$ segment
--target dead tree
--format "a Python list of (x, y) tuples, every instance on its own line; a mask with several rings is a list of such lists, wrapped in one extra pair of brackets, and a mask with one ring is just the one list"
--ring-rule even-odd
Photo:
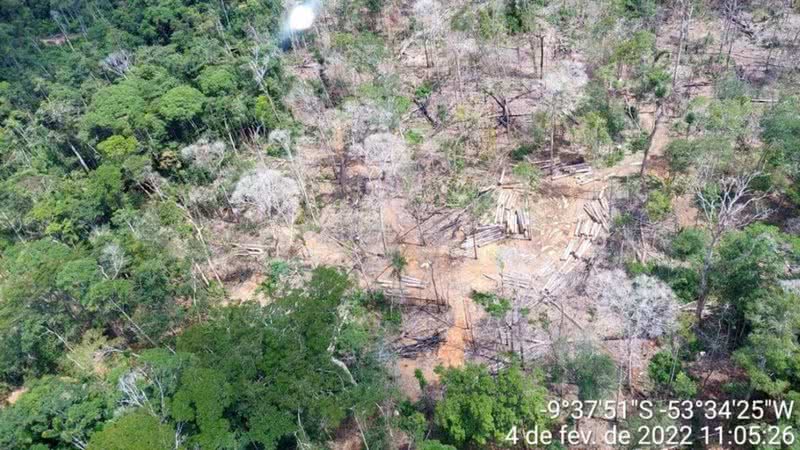
[[(709, 291), (709, 275), (711, 270), (715, 250), (723, 235), (731, 230), (746, 226), (767, 216), (767, 211), (760, 208), (760, 201), (766, 197), (765, 193), (756, 194), (751, 187), (752, 181), (761, 175), (761, 171), (754, 171), (749, 173), (724, 178), (716, 183), (716, 189), (708, 189), (708, 184), (704, 182), (697, 183), (693, 191), (705, 220), (705, 225), (710, 237), (703, 256), (703, 262), (696, 311), (698, 323), (701, 319)], [(712, 174), (708, 173), (701, 180), (711, 180)]]
[(446, 28), (446, 24), (445, 15), (442, 6), (438, 0), (417, 0), (414, 4), (413, 9), (415, 18), (421, 26), (421, 33), (423, 40), (426, 68), (434, 67), (435, 63), (431, 54), (430, 43), (435, 42), (440, 38)]
[(646, 174), (648, 158), (653, 146), (655, 135), (662, 120), (664, 115), (664, 107), (663, 102), (657, 101), (653, 128), (648, 135), (647, 146), (645, 147), (639, 174), (641, 183), (641, 188), (642, 192), (646, 192)]
[(675, 91), (679, 68), (685, 42), (688, 38), (690, 22), (694, 7), (694, 5), (691, 0), (679, 0), (681, 16), (680, 36), (679, 37), (678, 47), (673, 69), (672, 92)]
[(674, 330), (679, 309), (674, 294), (669, 286), (651, 276), (641, 275), (632, 280), (621, 270), (599, 272), (591, 279), (587, 287), (587, 292), (599, 300), (599, 304), (610, 311), (619, 321), (620, 333), (625, 340), (628, 378), (628, 387), (632, 385), (632, 368), (633, 340), (641, 338), (657, 338)]

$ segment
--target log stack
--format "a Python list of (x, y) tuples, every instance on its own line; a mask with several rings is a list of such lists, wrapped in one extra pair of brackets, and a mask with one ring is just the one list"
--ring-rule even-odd
[(532, 161), (531, 163), (535, 165), (543, 172), (552, 172), (552, 179), (555, 180), (568, 177), (577, 176), (579, 184), (585, 184), (594, 180), (593, 175), (593, 168), (587, 163), (566, 164), (557, 159), (554, 160), (546, 159), (544, 160)]
[(505, 231), (506, 227), (503, 225), (496, 224), (492, 225), (479, 226), (475, 233), (467, 237), (461, 245), (462, 249), (468, 250), (473, 248), (473, 246), (482, 247), (501, 240), (506, 237)]
[(503, 226), (506, 234), (513, 235), (521, 235), (528, 239), (531, 239), (531, 224), (530, 215), (528, 211), (528, 200), (526, 196), (522, 196), (513, 190), (503, 189), (499, 189), (497, 199), (497, 205), (494, 218), (494, 223)]

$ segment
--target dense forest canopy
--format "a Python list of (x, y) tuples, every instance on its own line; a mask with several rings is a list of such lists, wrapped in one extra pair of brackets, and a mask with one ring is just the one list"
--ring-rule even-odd
[[(305, 3), (270, 0), (0, 0), (0, 449), (121, 450), (348, 448), (465, 449), (511, 447), (510, 430), (619, 427), (635, 431), (641, 423), (616, 417), (608, 422), (550, 414), (550, 400), (686, 399), (800, 401), (800, 84), (800, 3), (774, 0), (493, 0), (488, 2), (351, 0)], [(782, 426), (795, 437), (800, 420), (770, 416), (747, 426)], [(700, 444), (701, 420), (684, 422)], [(674, 426), (677, 420), (659, 416), (651, 422)]]

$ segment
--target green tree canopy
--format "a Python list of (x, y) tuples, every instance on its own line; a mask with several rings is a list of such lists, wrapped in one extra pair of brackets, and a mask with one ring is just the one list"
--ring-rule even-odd
[(492, 376), (484, 365), (467, 364), (464, 368), (437, 368), (444, 391), (444, 399), (436, 405), (435, 414), (436, 423), (440, 426), (451, 442), (460, 447), (469, 445), (486, 446), (492, 443), (503, 444), (503, 439), (514, 426), (530, 429), (536, 425), (543, 427), (548, 425), (548, 417), (544, 414), (547, 391), (544, 387), (537, 385), (537, 380), (527, 375), (516, 365), (500, 371), (496, 376)]
[[(176, 450), (175, 443), (175, 432), (171, 426), (159, 422), (157, 418), (144, 411), (139, 410), (127, 414), (116, 420), (105, 425), (103, 429), (93, 435), (85, 450)], [(181, 446), (176, 449), (185, 448)]]

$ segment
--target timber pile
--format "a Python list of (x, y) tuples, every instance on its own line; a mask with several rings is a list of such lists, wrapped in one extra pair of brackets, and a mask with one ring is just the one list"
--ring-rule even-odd
[(532, 288), (533, 282), (533, 277), (522, 274), (511, 272), (505, 272), (501, 274), (501, 282), (503, 286), (511, 289), (518, 290), (528, 290)]
[(505, 228), (503, 225), (495, 224), (493, 225), (488, 225), (480, 226), (475, 233), (467, 237), (461, 245), (461, 248), (466, 250), (474, 248), (472, 246), (482, 247), (501, 240), (505, 238)]
[(416, 342), (410, 344), (394, 347), (394, 350), (397, 356), (405, 358), (413, 358), (420, 353), (427, 352), (438, 348), (445, 340), (443, 331), (437, 331), (430, 336), (422, 338), (408, 338)]
[(558, 270), (551, 274), (543, 288), (544, 292), (551, 295), (556, 294), (567, 286), (568, 281), (567, 277), (587, 255), (594, 241), (600, 234), (602, 230), (609, 231), (609, 224), (610, 216), (609, 207), (602, 191), (593, 200), (584, 204), (583, 208), (588, 217), (578, 219), (573, 230), (573, 238), (569, 241), (561, 255), (560, 259), (562, 263)]
[(245, 243), (232, 243), (231, 246), (236, 249), (235, 256), (258, 256), (263, 255), (266, 251), (267, 247), (262, 245), (257, 244)]
[(530, 239), (531, 235), (530, 230), (531, 224), (527, 197), (521, 198), (519, 194), (513, 190), (509, 189), (502, 189), (498, 190), (497, 203), (494, 220), (495, 224), (503, 225), (507, 234), (518, 234)]
[(601, 194), (596, 200), (584, 204), (584, 210), (594, 222), (600, 224), (605, 231), (609, 231), (610, 229), (608, 224), (609, 216), (608, 204)]
[[(400, 277), (400, 288), (422, 289), (426, 289), (426, 285), (424, 281), (410, 276), (404, 275)], [(392, 289), (396, 287), (396, 280), (378, 280), (376, 283), (384, 289)]]
[(411, 291), (395, 288), (385, 288), (382, 293), (388, 298), (395, 302), (398, 307), (405, 308), (417, 308), (425, 310), (439, 312), (450, 309), (445, 299), (440, 299), (424, 297)]
[(553, 176), (553, 180), (577, 175), (579, 178), (579, 184), (583, 184), (594, 181), (593, 175), (593, 168), (587, 163), (579, 163), (569, 165), (557, 160), (544, 159), (546, 160), (532, 161), (532, 164), (536, 165), (542, 172), (552, 172)]

